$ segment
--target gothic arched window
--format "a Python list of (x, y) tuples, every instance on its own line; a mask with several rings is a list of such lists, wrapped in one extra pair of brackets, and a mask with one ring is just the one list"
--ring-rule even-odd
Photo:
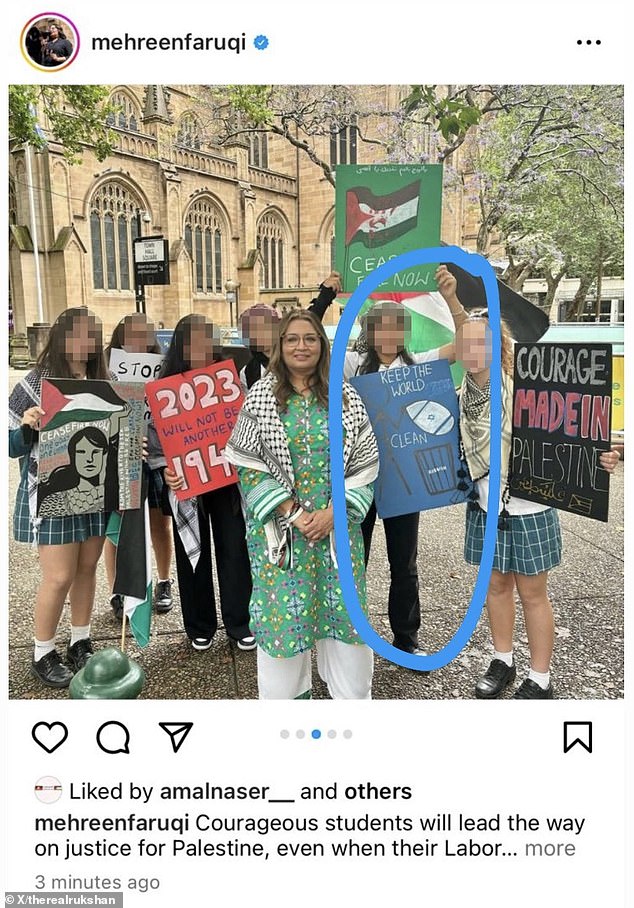
[(212, 201), (208, 199), (200, 199), (191, 205), (186, 215), (184, 233), (185, 242), (194, 262), (195, 288), (196, 292), (221, 293), (223, 284), (222, 276), (223, 272), (222, 225), (220, 213)]
[(187, 113), (182, 116), (179, 124), (177, 136), (177, 144), (190, 148), (200, 150), (202, 142), (200, 126), (195, 116), (191, 113)]
[(261, 256), (263, 265), (261, 285), (263, 289), (278, 289), (284, 287), (285, 247), (285, 230), (280, 218), (272, 212), (268, 212), (259, 219), (257, 230), (257, 246)]
[(116, 127), (120, 129), (132, 132), (139, 132), (140, 110), (130, 97), (124, 92), (116, 92), (109, 98), (109, 104), (115, 109), (107, 118), (107, 125)]
[(249, 133), (249, 165), (264, 169), (268, 169), (268, 138), (266, 132)]
[(95, 289), (120, 290), (129, 290), (133, 288), (132, 258), (133, 240), (138, 236), (137, 221), (137, 214), (142, 207), (142, 201), (120, 182), (114, 180), (103, 184), (93, 195), (90, 204), (90, 223), (93, 275), (93, 285)]

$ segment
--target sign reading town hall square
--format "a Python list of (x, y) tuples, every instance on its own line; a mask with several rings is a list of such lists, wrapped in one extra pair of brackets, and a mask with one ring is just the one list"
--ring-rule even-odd
[(168, 242), (162, 236), (154, 237), (138, 237), (134, 239), (134, 272), (136, 285), (162, 285), (170, 283), (169, 268), (169, 257)]
[(510, 488), (513, 496), (603, 521), (608, 520), (609, 475), (599, 464), (600, 453), (610, 450), (612, 369), (611, 344), (560, 344), (538, 343), (530, 345), (516, 345), (515, 354), (512, 456)]

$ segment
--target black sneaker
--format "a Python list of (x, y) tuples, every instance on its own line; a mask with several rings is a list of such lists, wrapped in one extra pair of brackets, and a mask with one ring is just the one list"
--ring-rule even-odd
[(115, 594), (110, 597), (110, 604), (112, 608), (114, 616), (118, 621), (122, 621), (124, 612), (124, 597), (119, 594)]
[(516, 668), (514, 663), (509, 666), (501, 660), (497, 659), (493, 659), (483, 677), (478, 680), (475, 689), (475, 697), (481, 699), (493, 699), (499, 697), (506, 687), (513, 682), (516, 676)]
[(69, 646), (67, 650), (67, 659), (71, 669), (75, 672), (80, 671), (86, 664), (94, 652), (90, 638), (79, 639), (75, 644)]
[[(398, 649), (409, 654), (417, 656), (426, 656), (429, 654), (418, 646), (418, 644), (410, 643), (399, 643), (394, 639), (392, 646)], [(422, 676), (426, 676), (431, 673), (428, 669), (423, 670), (415, 669), (410, 669), (409, 666), (407, 670), (415, 671)]]
[(531, 679), (527, 678), (522, 683), (514, 695), (512, 699), (554, 699), (553, 685), (550, 682), (546, 690)]
[(67, 688), (73, 677), (73, 673), (62, 661), (58, 651), (54, 649), (37, 661), (33, 661), (31, 667), (31, 674), (47, 687), (56, 688)]
[(154, 608), (157, 613), (167, 613), (173, 608), (172, 585), (172, 580), (168, 580), (156, 582), (153, 600)]
[(198, 651), (204, 651), (209, 649), (212, 645), (212, 638), (194, 638), (190, 641), (193, 648)]
[(249, 635), (242, 638), (236, 640), (237, 648), (243, 651), (251, 651), (256, 649), (257, 645), (255, 637), (251, 635)]

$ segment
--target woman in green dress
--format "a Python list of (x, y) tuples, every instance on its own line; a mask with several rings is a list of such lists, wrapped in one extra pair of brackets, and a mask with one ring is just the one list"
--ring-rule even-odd
[[(254, 587), (250, 602), (250, 625), (258, 645), (258, 686), (261, 699), (309, 698), (311, 694), (311, 650), (316, 648), (318, 670), (334, 699), (370, 699), (373, 652), (364, 645), (351, 623), (343, 600), (334, 553), (329, 451), (328, 406), (329, 343), (319, 320), (309, 311), (296, 310), (285, 316), (280, 327), (280, 341), (271, 358), (268, 374), (251, 388), (224, 454), (238, 468), (247, 516), (247, 539)], [(352, 387), (346, 386), (344, 397), (344, 469), (348, 520), (353, 569), (360, 602), (365, 603), (365, 576), (360, 525), (373, 499), (372, 483), (378, 472), (378, 454), (375, 440), (363, 403)]]

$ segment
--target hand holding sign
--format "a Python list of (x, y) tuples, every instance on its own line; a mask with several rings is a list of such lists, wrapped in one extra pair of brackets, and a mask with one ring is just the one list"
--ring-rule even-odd
[(226, 361), (211, 366), (168, 377), (148, 384), (146, 388), (148, 401), (160, 443), (169, 465), (165, 475), (166, 481), (181, 500), (237, 482), (237, 475), (223, 455), (225, 445), (234, 425), (243, 400), (243, 394), (233, 361)]

